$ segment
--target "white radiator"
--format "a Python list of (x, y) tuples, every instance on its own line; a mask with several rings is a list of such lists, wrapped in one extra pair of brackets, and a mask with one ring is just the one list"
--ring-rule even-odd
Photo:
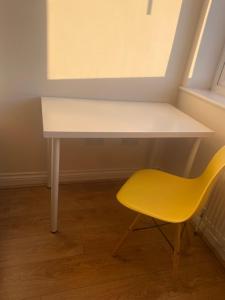
[[(203, 210), (203, 215), (199, 230), (208, 241), (223, 260), (225, 261), (225, 172), (223, 172), (217, 182), (212, 192), (208, 202)], [(196, 218), (199, 219), (199, 217)]]

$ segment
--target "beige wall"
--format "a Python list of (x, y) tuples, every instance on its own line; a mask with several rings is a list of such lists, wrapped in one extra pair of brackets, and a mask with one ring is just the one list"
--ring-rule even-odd
[[(179, 91), (178, 104), (177, 103), (178, 108), (215, 131), (214, 137), (207, 138), (202, 140), (200, 148), (192, 171), (192, 175), (198, 175), (204, 168), (214, 153), (223, 145), (225, 145), (225, 108), (222, 108), (203, 99), (201, 99), (184, 91)], [(183, 167), (185, 163), (192, 141), (176, 141), (167, 143), (167, 158), (164, 162), (164, 167), (178, 174), (182, 174)]]
[[(89, 98), (126, 99), (175, 102), (177, 90), (181, 79), (203, 0), (183, 0), (181, 13), (167, 72), (164, 78), (146, 78), (75, 80), (47, 80), (46, 37), (46, 0), (0, 0), (0, 33), (1, 39), (0, 48), (0, 85), (0, 138), (1, 142), (0, 153), (0, 173), (21, 172), (38, 172), (46, 169), (45, 154), (45, 142), (42, 136), (40, 95)], [(122, 143), (118, 141), (105, 141), (104, 144), (97, 142), (78, 141), (74, 142), (69, 141), (64, 143), (62, 148), (63, 156), (61, 167), (65, 169), (106, 168), (121, 167), (119, 168), (142, 166), (145, 160), (145, 150), (141, 143)]]

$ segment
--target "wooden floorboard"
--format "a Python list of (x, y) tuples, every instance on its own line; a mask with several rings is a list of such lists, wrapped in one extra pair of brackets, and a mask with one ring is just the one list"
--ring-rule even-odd
[[(32, 300), (75, 299), (169, 299), (173, 300), (184, 299), (207, 299), (220, 300), (225, 299), (225, 274), (224, 269), (199, 237), (194, 237), (192, 255), (182, 255), (177, 289), (174, 290), (171, 273), (171, 250), (157, 230), (136, 232), (130, 236), (122, 249), (118, 258), (112, 258), (111, 252), (121, 234), (127, 227), (134, 216), (133, 212), (120, 205), (115, 199), (115, 195), (122, 182), (102, 182), (78, 183), (60, 186), (60, 232), (52, 235), (49, 231), (49, 201), (50, 191), (44, 187), (39, 187), (4, 190), (0, 190), (0, 300), (17, 300), (28, 299)], [(165, 230), (172, 239), (173, 226), (169, 225)], [(142, 225), (150, 224), (151, 220), (143, 216)]]

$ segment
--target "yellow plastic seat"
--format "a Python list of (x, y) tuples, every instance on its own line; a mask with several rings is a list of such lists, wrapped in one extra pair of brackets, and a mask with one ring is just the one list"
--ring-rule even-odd
[(225, 165), (225, 147), (222, 147), (215, 155), (202, 175), (193, 179), (189, 179), (177, 176), (164, 172), (158, 170), (148, 169), (141, 170), (136, 172), (130, 177), (117, 194), (117, 198), (120, 203), (129, 208), (140, 213), (165, 221), (175, 223), (180, 223), (185, 221), (192, 217), (192, 216), (202, 204), (211, 188), (213, 183), (220, 171)]
[(187, 179), (179, 177), (157, 170), (146, 170), (148, 169), (138, 171), (132, 175), (132, 177), (128, 180), (117, 194), (117, 198), (121, 204), (135, 211), (164, 221), (176, 223), (186, 221), (192, 214), (195, 211), (197, 202), (201, 195), (201, 189), (198, 184), (198, 180)]
[[(123, 205), (139, 214), (143, 214), (162, 221), (183, 225), (202, 207), (218, 175), (225, 165), (225, 147), (222, 147), (214, 156), (201, 176), (191, 179), (176, 176), (162, 171), (151, 169), (146, 169), (135, 172), (126, 182), (121, 188), (117, 194), (118, 201)], [(182, 230), (182, 226), (180, 226), (175, 240), (174, 255), (177, 256), (180, 250), (180, 239)], [(127, 235), (127, 232), (114, 251), (114, 255), (116, 254), (122, 243)], [(133, 230), (133, 228), (137, 220), (137, 217), (129, 228), (128, 232)]]

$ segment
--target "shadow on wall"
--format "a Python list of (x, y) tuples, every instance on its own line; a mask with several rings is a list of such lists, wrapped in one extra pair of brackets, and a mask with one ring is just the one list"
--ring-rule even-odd
[(40, 98), (31, 98), (27, 99), (17, 99), (13, 101), (9, 98), (6, 105), (2, 100), (0, 105), (4, 107), (4, 109), (0, 111), (1, 125), (1, 134), (0, 169), (0, 173), (23, 172), (28, 172), (45, 170), (46, 161), (45, 156), (45, 142), (42, 135), (41, 110)]

